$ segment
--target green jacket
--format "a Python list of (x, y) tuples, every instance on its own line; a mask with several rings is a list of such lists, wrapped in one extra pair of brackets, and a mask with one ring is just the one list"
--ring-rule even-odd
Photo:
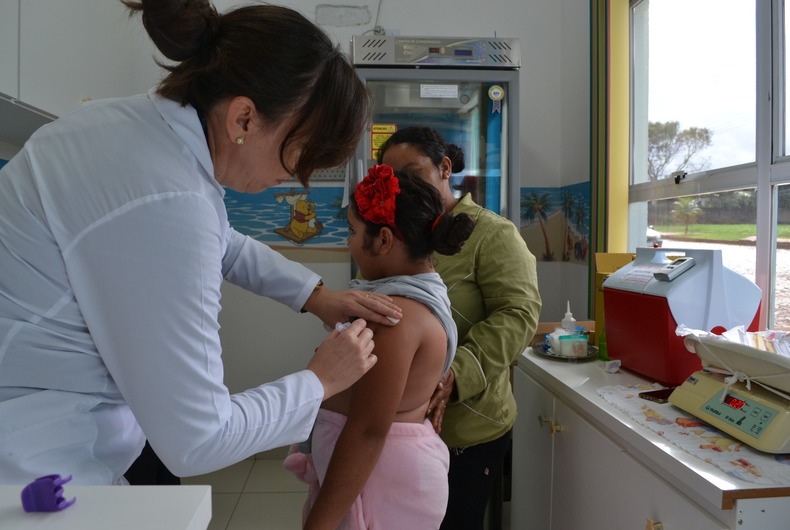
[(468, 193), (454, 209), (453, 213), (467, 213), (475, 219), (476, 227), (460, 253), (453, 256), (434, 255), (436, 269), (447, 287), (459, 336), (455, 359), (452, 365), (457, 393), (447, 406), (442, 426), (441, 437), (450, 448), (466, 447), (497, 439), (511, 429), (516, 419), (516, 405), (510, 382), (510, 366), (530, 343), (536, 330), (541, 308), (541, 299), (538, 289), (535, 258), (512, 222), (474, 203)]

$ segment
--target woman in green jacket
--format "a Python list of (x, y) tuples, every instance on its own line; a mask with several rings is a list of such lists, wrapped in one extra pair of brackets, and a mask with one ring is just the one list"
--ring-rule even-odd
[(435, 267), (446, 285), (459, 335), (455, 358), (429, 411), (435, 427), (450, 449), (449, 502), (442, 529), (482, 529), (487, 505), (510, 443), (510, 433), (516, 417), (516, 406), (510, 382), (510, 366), (529, 344), (536, 331), (541, 305), (537, 282), (536, 261), (517, 229), (510, 221), (476, 204), (469, 193), (457, 199), (450, 185), (450, 175), (464, 170), (464, 155), (460, 147), (446, 143), (437, 131), (424, 127), (409, 127), (398, 131), (381, 146), (377, 161), (391, 166), (397, 171), (407, 168), (415, 172), (439, 190), (446, 210), (470, 215), (475, 221), (475, 229), (460, 253), (453, 256), (434, 255)]

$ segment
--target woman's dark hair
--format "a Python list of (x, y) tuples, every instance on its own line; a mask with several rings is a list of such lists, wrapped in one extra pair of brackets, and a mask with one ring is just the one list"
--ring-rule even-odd
[[(400, 193), (396, 197), (394, 230), (405, 243), (409, 257), (414, 260), (428, 258), (434, 251), (447, 256), (460, 252), (462, 246), (472, 233), (475, 223), (470, 215), (463, 213), (455, 214), (445, 211), (439, 192), (430, 184), (411, 171), (403, 170), (395, 173), (399, 180)], [(370, 248), (371, 239), (377, 236), (384, 225), (373, 223), (361, 217), (352, 193), (349, 207), (353, 208), (358, 217), (366, 224), (364, 249)]]
[[(132, 14), (141, 10), (143, 24), (155, 45), (165, 57), (176, 62), (171, 65), (159, 64), (169, 72), (157, 88), (159, 94), (205, 113), (220, 101), (237, 96), (248, 96), (269, 125), (275, 125), (285, 118), (294, 117), (295, 123), (280, 147), (280, 162), (306, 186), (314, 170), (342, 165), (351, 157), (363, 132), (371, 107), (371, 96), (345, 57), (321, 29), (293, 9), (269, 5), (250, 5), (220, 14), (208, 0), (122, 0)], [(295, 167), (287, 167), (284, 158), (285, 149), (293, 143), (302, 149)]]
[(454, 144), (448, 144), (439, 132), (431, 128), (414, 126), (401, 129), (388, 138), (378, 151), (378, 163), (381, 164), (384, 154), (389, 147), (400, 144), (409, 144), (431, 160), (436, 166), (440, 165), (443, 158), (448, 157), (452, 165), (451, 173), (460, 173), (465, 167), (464, 154), (462, 148)]

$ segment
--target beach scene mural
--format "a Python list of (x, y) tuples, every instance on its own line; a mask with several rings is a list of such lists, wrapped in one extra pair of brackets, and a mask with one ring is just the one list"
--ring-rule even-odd
[(230, 223), (237, 231), (274, 247), (280, 246), (342, 249), (346, 248), (348, 231), (346, 208), (342, 207), (344, 188), (340, 186), (316, 186), (306, 189), (300, 186), (280, 186), (268, 189), (258, 194), (247, 194), (226, 190), (225, 203)]
[[(346, 249), (348, 232), (346, 208), (342, 206), (344, 187), (338, 186), (314, 186), (309, 189), (298, 186), (278, 186), (253, 195), (226, 190), (225, 202), (230, 223), (237, 231), (274, 247)], [(587, 265), (589, 257), (590, 219), (590, 186), (588, 182), (557, 188), (522, 188), (520, 198), (520, 232), (531, 251), (539, 261), (553, 261)]]
[(590, 230), (590, 183), (586, 182), (559, 188), (522, 188), (520, 199), (520, 232), (530, 250), (539, 261), (551, 261), (588, 265)]

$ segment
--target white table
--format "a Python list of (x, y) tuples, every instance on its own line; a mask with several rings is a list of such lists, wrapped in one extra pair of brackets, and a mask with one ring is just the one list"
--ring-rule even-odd
[(105, 530), (111, 528), (115, 530), (206, 530), (211, 518), (211, 487), (203, 485), (177, 486), (77, 486), (66, 483), (63, 487), (66, 500), (76, 497), (76, 503), (62, 511), (46, 513), (40, 512), (29, 513), (24, 511), (21, 502), (21, 492), (24, 486), (0, 486), (0, 528), (18, 530), (56, 529), (61, 530)]

